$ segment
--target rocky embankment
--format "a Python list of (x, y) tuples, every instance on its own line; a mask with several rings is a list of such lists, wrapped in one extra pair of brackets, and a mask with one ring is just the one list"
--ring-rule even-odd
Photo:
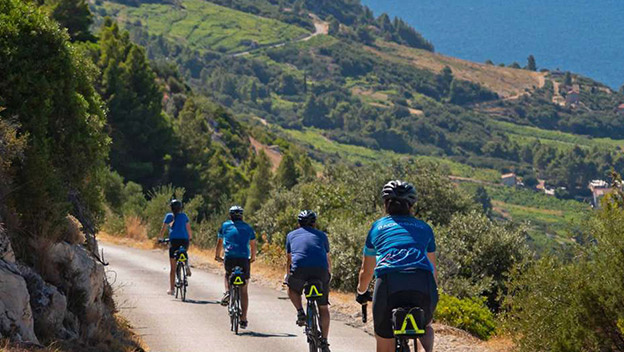
[[(111, 288), (106, 279), (104, 266), (81, 244), (64, 241), (53, 243), (43, 239), (32, 240), (30, 247), (37, 253), (35, 263), (30, 266), (17, 260), (11, 244), (10, 237), (0, 225), (0, 337), (23, 344), (38, 345), (60, 340), (74, 342), (87, 345), (101, 341), (111, 332), (115, 323)], [(74, 221), (68, 219), (67, 231), (80, 234), (79, 225)]]

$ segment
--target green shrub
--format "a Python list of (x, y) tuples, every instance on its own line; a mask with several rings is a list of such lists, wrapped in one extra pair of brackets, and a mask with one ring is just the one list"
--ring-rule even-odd
[(467, 331), (475, 336), (485, 340), (489, 339), (496, 331), (497, 326), (495, 316), (486, 306), (486, 298), (467, 298), (461, 299), (442, 293), (435, 313), (435, 320)]
[[(159, 235), (165, 214), (170, 212), (170, 200), (174, 197), (178, 199), (184, 200), (185, 188), (176, 188), (171, 185), (156, 187), (149, 194), (149, 199), (144, 210), (141, 215), (147, 225), (147, 233), (149, 238), (153, 238)], [(198, 222), (199, 213), (199, 209), (203, 204), (204, 200), (201, 196), (197, 196), (184, 203), (184, 211), (189, 217), (192, 226)]]

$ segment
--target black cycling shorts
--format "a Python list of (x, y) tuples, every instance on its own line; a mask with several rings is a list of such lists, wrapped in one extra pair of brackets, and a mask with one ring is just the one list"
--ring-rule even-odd
[(240, 266), (244, 274), (244, 277), (247, 281), (250, 277), (250, 260), (247, 258), (232, 258), (226, 257), (224, 260), (224, 265), (226, 273), (226, 278), (230, 279), (229, 278), (235, 267)]
[(322, 284), (323, 296), (316, 301), (319, 306), (329, 305), (329, 289), (330, 275), (328, 269), (321, 267), (304, 267), (302, 268), (296, 268), (295, 270), (291, 270), (287, 283), (289, 288), (300, 295), (302, 294), (306, 282), (314, 280), (319, 280)]
[(169, 246), (169, 257), (172, 259), (176, 258), (175, 254), (176, 250), (177, 252), (181, 246), (184, 246), (188, 251), (189, 245), (189, 240), (187, 239), (170, 239)]
[(378, 277), (376, 281), (373, 302), (373, 316), (375, 333), (382, 338), (394, 338), (392, 323), (392, 309), (402, 307), (420, 307), (425, 312), (425, 320), (428, 325), (431, 321), (438, 302), (438, 296), (437, 287), (432, 272), (425, 270), (408, 271), (391, 273)]

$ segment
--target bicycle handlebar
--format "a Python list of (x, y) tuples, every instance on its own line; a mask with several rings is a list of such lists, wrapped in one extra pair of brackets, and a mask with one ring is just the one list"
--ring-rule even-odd
[(168, 238), (164, 238), (162, 239), (158, 239), (158, 243), (169, 243), (170, 241), (170, 239)]

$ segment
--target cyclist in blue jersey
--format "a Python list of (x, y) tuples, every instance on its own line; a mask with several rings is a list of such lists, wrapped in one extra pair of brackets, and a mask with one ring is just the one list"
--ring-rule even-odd
[[(177, 199), (173, 199), (170, 203), (171, 213), (167, 213), (165, 216), (159, 237), (162, 238), (166, 230), (169, 229), (169, 237), (170, 279), (170, 288), (167, 294), (174, 295), (175, 273), (176, 263), (175, 252), (179, 250), (181, 246), (188, 249), (190, 241), (192, 237), (192, 232), (188, 216), (182, 211), (183, 207), (183, 203)], [(191, 273), (187, 258), (186, 264), (187, 274), (190, 278)]]
[(329, 287), (331, 267), (331, 261), (329, 255), (329, 242), (326, 234), (315, 228), (317, 217), (316, 213), (304, 209), (298, 216), (299, 228), (289, 233), (286, 240), (287, 262), (287, 269), (286, 282), (288, 286), (288, 294), (291, 301), (297, 310), (297, 323), (300, 327), (306, 324), (306, 315), (303, 308), (301, 296), (305, 285), (309, 280), (321, 280), (323, 295), (317, 302), (319, 311), (322, 338), (321, 347), (322, 352), (329, 352), (329, 345), (327, 341), (330, 323), (330, 314), (328, 305)]
[(357, 289), (357, 301), (364, 305), (370, 298), (369, 285), (375, 274), (376, 278), (373, 300), (373, 318), (378, 352), (392, 352), (395, 348), (394, 335), (392, 325), (392, 309), (400, 307), (420, 307), (425, 311), (426, 334), (419, 339), (426, 352), (433, 351), (434, 331), (430, 324), (438, 301), (436, 258), (435, 254), (436, 248), (435, 238), (431, 227), (425, 222), (414, 217), (410, 212), (417, 199), (416, 191), (412, 184), (397, 180), (388, 182), (383, 188), (382, 193), (385, 209), (388, 215), (374, 222), (367, 236)]
[[(235, 267), (239, 267), (243, 270), (246, 283), (241, 289), (241, 302), (242, 314), (240, 324), (241, 329), (246, 329), (248, 324), (247, 318), (248, 302), (248, 281), (250, 277), (250, 263), (254, 262), (256, 258), (256, 237), (253, 229), (250, 225), (243, 221), (243, 208), (237, 205), (233, 205), (229, 210), (230, 220), (223, 223), (219, 231), (215, 256), (215, 260), (224, 262), (225, 272), (225, 292), (221, 302), (225, 307), (229, 301), (229, 277)], [(223, 250), (224, 258), (220, 257)]]

